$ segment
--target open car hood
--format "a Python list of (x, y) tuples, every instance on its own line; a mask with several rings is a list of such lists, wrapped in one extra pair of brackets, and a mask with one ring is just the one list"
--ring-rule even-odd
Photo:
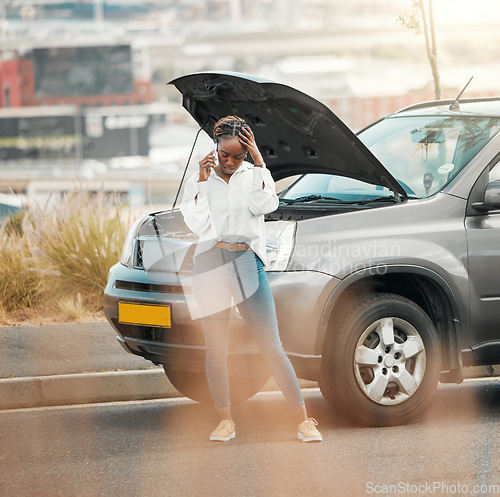
[(311, 173), (324, 173), (340, 175), (387, 187), (394, 192), (397, 199), (407, 197), (404, 189), (348, 127), (325, 105), (313, 98), (289, 86), (245, 74), (226, 72), (205, 72), (186, 75), (171, 81), (183, 96), (183, 105), (204, 130), (212, 137), (215, 122), (228, 115), (236, 115), (245, 119), (251, 127), (266, 164), (275, 180), (298, 174)]

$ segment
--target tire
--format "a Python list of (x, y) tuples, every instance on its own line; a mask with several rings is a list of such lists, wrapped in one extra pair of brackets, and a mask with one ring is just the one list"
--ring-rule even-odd
[(390, 294), (376, 294), (363, 297), (348, 308), (331, 330), (324, 348), (319, 385), (324, 398), (347, 419), (373, 426), (387, 426), (405, 423), (422, 410), (432, 398), (439, 378), (441, 367), (440, 344), (436, 330), (428, 315), (415, 303), (401, 296)]
[[(169, 380), (176, 389), (183, 395), (195, 401), (205, 403), (213, 403), (205, 372), (197, 372), (181, 370), (167, 365), (163, 365), (164, 370)], [(261, 390), (270, 378), (270, 373), (264, 368), (259, 368), (257, 373), (251, 376), (238, 376), (230, 374), (229, 380), (230, 388), (230, 397), (232, 403), (242, 402), (252, 397)]]

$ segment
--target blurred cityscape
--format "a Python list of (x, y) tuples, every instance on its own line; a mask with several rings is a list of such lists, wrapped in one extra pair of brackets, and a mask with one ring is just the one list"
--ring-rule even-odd
[[(235, 71), (257, 75), (296, 87), (327, 104), (354, 132), (402, 106), (434, 98), (433, 82), (425, 48), (424, 36), (401, 26), (398, 17), (411, 11), (411, 0), (146, 0), (92, 0), (86, 1), (0, 0), (0, 203), (6, 213), (28, 197), (42, 202), (77, 186), (91, 190), (118, 191), (129, 204), (147, 210), (172, 203), (198, 128), (181, 105), (181, 98), (176, 89), (165, 84), (173, 78), (192, 72), (212, 70)], [(444, 98), (455, 98), (470, 77), (475, 76), (464, 97), (500, 95), (500, 63), (498, 58), (500, 6), (496, 0), (438, 0), (434, 2), (438, 55)], [(207, 152), (211, 139), (201, 134), (190, 167), (195, 171), (198, 159)]]

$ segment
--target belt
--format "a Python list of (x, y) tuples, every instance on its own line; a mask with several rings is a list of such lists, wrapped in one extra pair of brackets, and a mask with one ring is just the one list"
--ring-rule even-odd
[(224, 249), (231, 251), (247, 251), (249, 248), (247, 244), (245, 243), (228, 243), (220, 241), (216, 243), (216, 247)]

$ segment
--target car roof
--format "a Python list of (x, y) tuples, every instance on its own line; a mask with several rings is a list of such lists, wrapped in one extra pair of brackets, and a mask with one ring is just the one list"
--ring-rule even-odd
[(458, 102), (458, 108), (451, 110), (450, 106), (456, 101), (452, 100), (444, 100), (424, 102), (406, 107), (387, 117), (398, 116), (441, 115), (452, 116), (450, 115), (471, 116), (496, 117), (500, 117), (500, 97), (484, 97), (486, 98), (462, 99)]

